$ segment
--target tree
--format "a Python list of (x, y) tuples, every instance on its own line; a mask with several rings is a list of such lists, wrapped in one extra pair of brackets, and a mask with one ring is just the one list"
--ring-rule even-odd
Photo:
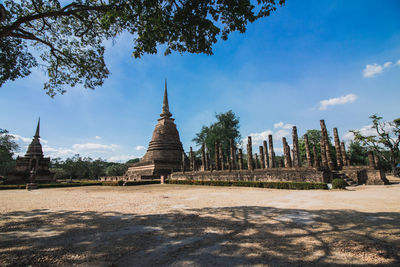
[(362, 144), (358, 141), (351, 141), (349, 146), (348, 151), (350, 163), (352, 165), (361, 165), (363, 166), (368, 165), (368, 149), (361, 145)]
[(134, 158), (136, 159), (131, 159), (126, 162), (125, 164), (127, 164), (127, 165), (139, 162), (141, 160), (138, 158)]
[(234, 144), (240, 143), (241, 139), (241, 135), (239, 131), (240, 126), (239, 123), (239, 119), (231, 109), (227, 112), (218, 114), (215, 114), (217, 121), (209, 126), (203, 126), (200, 132), (196, 134), (196, 137), (192, 139), (196, 144), (198, 146), (205, 144), (207, 148), (210, 153), (210, 157), (214, 159), (214, 155), (215, 151), (214, 148), (215, 142), (221, 143), (224, 155), (228, 156), (230, 152), (230, 139), (233, 139)]
[(127, 169), (127, 165), (125, 164), (120, 164), (116, 163), (116, 164), (111, 165), (107, 167), (106, 171), (106, 175), (109, 176), (121, 176), (125, 173)]
[(18, 149), (19, 147), (17, 143), (13, 140), (15, 138), (5, 129), (1, 129), (0, 127), (0, 174), (4, 175), (13, 168), (13, 167), (15, 163), (14, 159), (12, 158), (14, 154)]
[[(317, 155), (320, 159), (321, 157), (321, 151), (320, 142), (322, 135), (322, 134), (321, 130), (313, 129), (311, 130), (307, 130), (306, 134), (307, 134), (308, 137), (311, 156), (313, 159), (313, 146), (315, 146), (316, 147)], [(300, 157), (303, 163), (307, 162), (306, 161), (306, 151), (305, 147), (304, 136), (303, 136), (299, 138), (299, 143)], [(329, 143), (330, 145), (330, 149), (333, 159), (334, 162), (336, 162), (336, 151), (332, 143), (332, 139), (328, 131), (328, 137), (330, 141)]]
[[(0, 5), (1, 14), (0, 27), (0, 86), (8, 80), (12, 80), (29, 75), (32, 68), (40, 65), (49, 78), (43, 87), (50, 96), (65, 92), (64, 85), (74, 86), (81, 83), (86, 88), (92, 89), (103, 84), (104, 80), (110, 75), (104, 60), (104, 40), (114, 39), (123, 32), (131, 33), (133, 40), (133, 57), (139, 58), (146, 53), (155, 54), (161, 45), (165, 48), (165, 54), (172, 53), (170, 51), (212, 54), (212, 47), (220, 36), (224, 41), (232, 31), (245, 32), (248, 23), (270, 15), (279, 5), (283, 5), (286, 0), (257, 0), (256, 6), (249, 0), (225, 1), (197, 0), (77, 0), (68, 2), (55, 0), (23, 0), (19, 1), (5, 0), (4, 7)], [(40, 61), (29, 51), (31, 47), (40, 53)]]
[(361, 131), (355, 130), (350, 130), (355, 135), (354, 140), (359, 142), (370, 150), (374, 152), (381, 159), (385, 161), (390, 164), (393, 174), (394, 174), (397, 165), (400, 161), (399, 142), (400, 144), (400, 117), (392, 121), (384, 121), (383, 118), (378, 116), (375, 114), (369, 117), (372, 119), (372, 129), (375, 129), (376, 134), (368, 135), (363, 135)]

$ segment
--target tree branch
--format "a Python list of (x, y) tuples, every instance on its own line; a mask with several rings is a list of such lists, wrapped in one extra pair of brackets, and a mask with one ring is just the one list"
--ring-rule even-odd
[[(53, 11), (22, 17), (18, 19), (13, 23), (9, 26), (5, 26), (0, 32), (0, 38), (4, 38), (10, 36), (12, 32), (16, 30), (23, 24), (40, 19), (47, 18), (73, 15), (81, 12), (88, 11), (106, 11), (112, 9), (113, 7), (112, 5), (92, 6), (83, 5), (79, 5), (72, 3), (57, 11)], [(77, 9), (67, 10), (72, 7), (74, 7)]]

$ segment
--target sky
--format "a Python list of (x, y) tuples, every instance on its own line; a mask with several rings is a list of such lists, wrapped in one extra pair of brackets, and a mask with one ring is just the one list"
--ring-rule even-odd
[(215, 122), (215, 114), (232, 110), (240, 119), (240, 131), (244, 140), (250, 134), (253, 138), (254, 151), (269, 134), (273, 134), (277, 154), (281, 153), (282, 136), (291, 140), (291, 126), (296, 125), (300, 137), (309, 129), (319, 129), (319, 120), (324, 119), (332, 136), (332, 127), (338, 127), (340, 139), (350, 141), (352, 137), (348, 130), (359, 129), (366, 133), (371, 132), (369, 115), (378, 114), (388, 121), (400, 117), (400, 1), (395, 0), (375, 1), (298, 1), (288, 0), (286, 4), (269, 17), (248, 25), (246, 34), (233, 33), (226, 42), (221, 40), (213, 47), (214, 55), (173, 53), (164, 57), (162, 46), (158, 54), (135, 59), (131, 56), (133, 47), (132, 36), (124, 34), (114, 42), (106, 41), (106, 62), (111, 74), (102, 87), (92, 90), (79, 87), (66, 89), (68, 93), (51, 98), (42, 89), (46, 78), (40, 70), (36, 70), (28, 77), (4, 84), (0, 89), (0, 128), (7, 129), (21, 146), (18, 155), (23, 155), (34, 134), (38, 118), (41, 119), (41, 139), (45, 156), (66, 158), (78, 154), (83, 157), (99, 158), (121, 162), (144, 155), (161, 111), (165, 78), (167, 79), (170, 110), (176, 123), (185, 152), (192, 146), (197, 149), (192, 140), (202, 127)]

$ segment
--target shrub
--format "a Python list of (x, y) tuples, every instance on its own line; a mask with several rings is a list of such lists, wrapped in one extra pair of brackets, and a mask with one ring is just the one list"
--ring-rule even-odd
[(332, 184), (332, 188), (335, 189), (344, 189), (347, 185), (347, 184), (343, 179), (337, 178), (335, 179), (333, 179)]
[(325, 183), (300, 182), (271, 182), (249, 181), (223, 181), (215, 180), (217, 181), (194, 180), (168, 180), (167, 183), (172, 184), (196, 185), (222, 186), (228, 186), (251, 187), (265, 188), (284, 189), (295, 189), (299, 190), (318, 189), (328, 189), (327, 184)]

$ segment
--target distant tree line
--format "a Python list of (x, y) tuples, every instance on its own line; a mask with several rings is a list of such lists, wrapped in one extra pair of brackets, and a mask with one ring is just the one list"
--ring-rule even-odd
[(125, 163), (121, 163), (109, 162), (100, 158), (95, 160), (89, 157), (82, 157), (78, 154), (77, 154), (71, 158), (68, 158), (64, 160), (57, 158), (51, 159), (50, 170), (55, 173), (55, 179), (97, 179), (102, 176), (120, 176), (124, 174), (130, 164), (140, 161), (138, 158), (129, 160)]

